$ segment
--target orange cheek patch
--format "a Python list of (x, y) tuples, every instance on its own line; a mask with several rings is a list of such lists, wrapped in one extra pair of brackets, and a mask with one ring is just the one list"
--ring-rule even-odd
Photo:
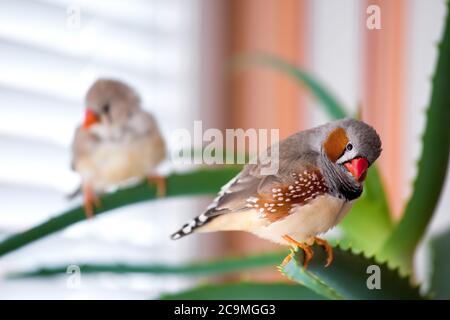
[(345, 131), (343, 128), (337, 128), (331, 132), (324, 143), (324, 149), (327, 156), (332, 162), (336, 162), (343, 153), (345, 149), (347, 144), (349, 141)]

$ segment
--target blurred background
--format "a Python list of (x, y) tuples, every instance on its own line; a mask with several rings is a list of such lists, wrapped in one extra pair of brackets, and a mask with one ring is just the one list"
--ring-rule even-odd
[[(0, 0), (0, 214), (0, 239), (28, 228), (80, 203), (81, 199), (69, 201), (64, 197), (79, 185), (78, 176), (70, 170), (70, 145), (75, 127), (83, 120), (84, 94), (97, 77), (118, 77), (135, 87), (141, 93), (144, 108), (154, 113), (166, 138), (177, 128), (193, 130), (193, 120), (203, 120), (203, 128), (279, 128), (282, 137), (330, 120), (311, 97), (289, 78), (277, 72), (255, 67), (230, 72), (229, 61), (238, 54), (259, 52), (270, 53), (302, 67), (324, 83), (352, 113), (361, 112), (363, 119), (374, 126), (381, 135), (384, 147), (379, 163), (393, 213), (397, 220), (410, 193), (421, 148), (420, 138), (424, 125), (424, 111), (429, 100), (432, 76), (445, 15), (445, 1), (407, 0), (281, 0), (78, 0)], [(46, 265), (92, 262), (178, 263), (276, 249), (274, 245), (240, 233), (195, 235), (173, 243), (168, 236), (187, 220), (200, 212), (208, 204), (209, 198), (178, 198), (134, 205), (74, 226), (8, 255), (0, 259), (0, 298), (114, 298), (150, 298), (191, 286), (200, 279), (107, 274), (84, 277), (80, 288), (68, 288), (65, 277), (21, 280), (1, 279), (5, 273)], [(450, 226), (450, 189), (447, 185), (432, 224), (416, 258), (420, 280), (426, 276), (427, 237)], [(372, 3), (381, 7), (381, 29), (369, 30), (366, 25), (367, 9)], [(161, 168), (162, 173), (187, 168), (174, 166), (169, 160)], [(271, 271), (256, 275), (262, 278), (276, 277)]]

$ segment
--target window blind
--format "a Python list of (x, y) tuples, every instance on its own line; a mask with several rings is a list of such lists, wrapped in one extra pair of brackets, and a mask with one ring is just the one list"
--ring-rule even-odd
[[(97, 77), (114, 77), (131, 84), (141, 94), (144, 108), (155, 114), (166, 139), (175, 128), (189, 128), (196, 116), (196, 89), (197, 23), (198, 7), (197, 0), (126, 0), (97, 0), (81, 1), (59, 0), (0, 0), (0, 204), (0, 239), (30, 227), (65, 209), (80, 203), (81, 198), (68, 203), (64, 196), (78, 185), (78, 176), (70, 171), (70, 145), (75, 126), (82, 121), (84, 94)], [(195, 214), (190, 210), (193, 201), (181, 199), (135, 205), (72, 227), (2, 258), (0, 262), (0, 298), (147, 298), (191, 283), (174, 277), (163, 279), (144, 276), (82, 276), (82, 288), (67, 288), (65, 277), (55, 280), (6, 280), (1, 277), (8, 272), (40, 266), (81, 262), (179, 263), (183, 260), (191, 259), (195, 240), (173, 243), (168, 239), (169, 233)]]

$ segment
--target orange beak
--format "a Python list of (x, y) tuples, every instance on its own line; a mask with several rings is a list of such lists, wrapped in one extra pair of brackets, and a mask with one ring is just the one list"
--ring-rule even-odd
[(94, 124), (99, 122), (100, 121), (99, 117), (90, 109), (88, 107), (85, 112), (85, 116), (83, 124), (83, 129), (87, 130), (88, 129)]
[(364, 180), (366, 176), (366, 174), (368, 167), (368, 163), (367, 159), (363, 158), (355, 158), (350, 161), (344, 164), (348, 171), (354, 176), (356, 180), (360, 182)]

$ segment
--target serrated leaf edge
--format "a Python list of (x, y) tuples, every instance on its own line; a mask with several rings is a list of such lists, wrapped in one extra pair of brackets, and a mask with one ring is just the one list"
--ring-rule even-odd
[[(290, 254), (294, 255), (289, 263), (295, 263), (299, 271), (308, 275), (312, 280), (314, 282), (321, 287), (327, 292), (328, 292), (328, 296), (323, 297), (325, 298), (329, 298), (337, 300), (338, 299), (342, 300), (345, 298), (338, 294), (335, 290), (325, 283), (317, 276), (305, 270), (304, 266), (299, 265), (299, 260), (295, 258), (295, 251), (292, 249), (290, 249), (291, 253)], [(324, 294), (321, 292), (312, 288), (307, 285), (302, 281), (297, 281), (290, 275), (285, 272), (283, 267), (281, 265), (277, 266), (277, 267), (281, 274), (290, 280), (296, 283), (299, 283), (304, 286), (312, 290), (318, 294), (323, 296)]]
[[(359, 251), (354, 249), (350, 246), (346, 246), (337, 241), (335, 247), (336, 248), (350, 253), (356, 256), (361, 256), (367, 260), (372, 260), (376, 263), (385, 267), (390, 271), (396, 274), (400, 279), (405, 281), (409, 284), (411, 289), (417, 291), (420, 297), (427, 299), (431, 299), (431, 295), (428, 293), (424, 294), (420, 291), (421, 285), (414, 280), (411, 275), (407, 274), (403, 274), (400, 267), (393, 267), (386, 261), (383, 262), (379, 261), (376, 255), (369, 255), (362, 250)], [(318, 278), (316, 275), (306, 271), (304, 267), (300, 263), (299, 259), (297, 259), (295, 253), (299, 252), (291, 249), (291, 253), (295, 256), (291, 259), (294, 260), (297, 266), (302, 273), (308, 274), (314, 281), (318, 281), (319, 284), (329, 290), (333, 295), (338, 296), (342, 296), (336, 292), (327, 284)], [(277, 267), (284, 276), (291, 280), (306, 286), (302, 281), (298, 281), (294, 279), (289, 275), (285, 272), (283, 266), (279, 265)], [(315, 291), (320, 294), (322, 293)]]

